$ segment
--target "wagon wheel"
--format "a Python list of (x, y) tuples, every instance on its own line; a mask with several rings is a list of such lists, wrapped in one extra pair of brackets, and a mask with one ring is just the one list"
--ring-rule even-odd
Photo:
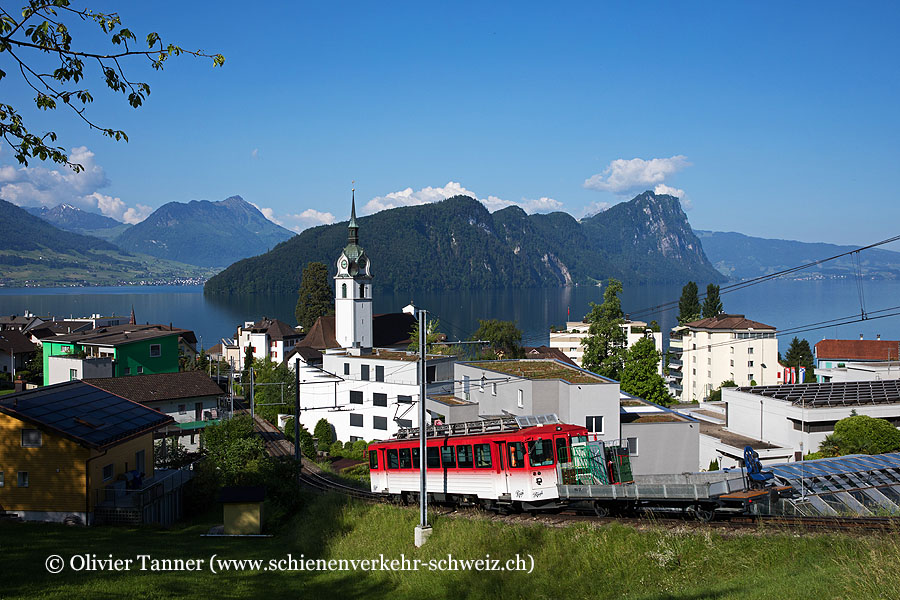
[(698, 521), (705, 522), (711, 521), (715, 515), (715, 508), (698, 504), (688, 506), (687, 511), (693, 514)]
[(593, 511), (597, 517), (608, 517), (610, 514), (610, 510), (608, 506), (599, 502), (593, 502)]

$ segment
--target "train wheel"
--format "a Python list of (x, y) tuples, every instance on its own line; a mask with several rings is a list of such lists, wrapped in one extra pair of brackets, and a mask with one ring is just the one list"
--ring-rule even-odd
[(715, 513), (715, 509), (712, 507), (696, 504), (697, 505), (692, 505), (687, 508), (687, 512), (692, 513), (697, 520), (703, 522), (708, 522), (714, 519)]
[(608, 517), (610, 514), (610, 510), (608, 506), (599, 502), (594, 502), (593, 507), (594, 514), (598, 517)]

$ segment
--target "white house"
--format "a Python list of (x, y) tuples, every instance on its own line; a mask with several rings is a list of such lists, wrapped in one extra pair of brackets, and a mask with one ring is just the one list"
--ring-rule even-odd
[[(550, 338), (549, 346), (560, 350), (578, 365), (581, 366), (584, 352), (583, 342), (589, 335), (590, 324), (583, 321), (567, 321), (565, 330), (560, 332), (550, 332)], [(656, 350), (662, 355), (663, 351), (663, 341), (661, 331), (653, 331), (646, 322), (627, 320), (619, 326), (626, 332), (626, 347), (630, 347), (640, 340), (646, 337), (653, 339)], [(658, 366), (658, 372), (661, 376), (663, 372), (663, 361), (661, 360)]]
[(238, 327), (235, 339), (223, 339), (221, 343), (223, 348), (223, 357), (226, 362), (234, 361), (235, 369), (242, 370), (247, 348), (250, 347), (254, 359), (269, 359), (277, 363), (283, 362), (287, 356), (304, 335), (281, 320), (265, 317), (256, 322), (248, 321)]
[(780, 382), (781, 369), (778, 363), (778, 348), (775, 327), (747, 319), (742, 314), (724, 314), (684, 324), (673, 329), (670, 338), (671, 357), (669, 361), (670, 393), (682, 402), (703, 401), (725, 381), (733, 381), (738, 385), (774, 385)]
[(847, 362), (833, 363), (840, 366), (835, 366), (828, 368), (816, 368), (815, 372), (818, 382), (826, 383), (831, 382), (864, 381), (870, 381), (892, 379), (900, 379), (900, 361), (886, 361), (880, 362), (873, 361), (869, 362)]

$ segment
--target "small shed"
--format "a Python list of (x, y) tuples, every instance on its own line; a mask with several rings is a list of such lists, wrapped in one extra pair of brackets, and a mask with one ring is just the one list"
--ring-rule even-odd
[(219, 500), (223, 503), (224, 519), (224, 534), (229, 535), (257, 535), (261, 534), (264, 521), (264, 504), (266, 492), (265, 488), (261, 486), (228, 486), (221, 489)]

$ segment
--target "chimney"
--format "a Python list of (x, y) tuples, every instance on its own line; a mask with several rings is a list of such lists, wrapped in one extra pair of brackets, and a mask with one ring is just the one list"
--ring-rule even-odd
[(876, 340), (879, 340), (879, 342), (881, 338), (880, 334), (876, 334)]
[(864, 338), (864, 336), (861, 332), (859, 338), (861, 340), (865, 339)]
[(19, 378), (15, 380), (14, 385), (14, 392), (20, 392), (25, 390), (25, 381), (20, 378)]

